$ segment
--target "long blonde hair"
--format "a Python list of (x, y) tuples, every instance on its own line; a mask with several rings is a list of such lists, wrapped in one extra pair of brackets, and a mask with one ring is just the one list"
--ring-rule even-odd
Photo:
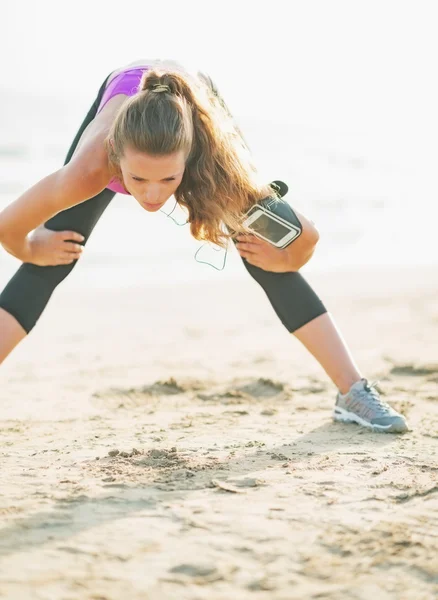
[[(110, 166), (113, 176), (122, 181), (119, 162), (126, 147), (155, 156), (162, 156), (182, 151), (186, 157), (185, 171), (181, 182), (174, 194), (176, 201), (187, 209), (191, 232), (196, 239), (209, 241), (224, 246), (232, 233), (242, 231), (241, 216), (258, 200), (268, 195), (275, 195), (274, 191), (261, 181), (257, 170), (253, 163), (250, 151), (225, 104), (218, 94), (210, 78), (202, 73), (196, 79), (177, 71), (165, 71), (155, 68), (143, 74), (138, 93), (126, 100), (117, 114), (106, 141)], [(168, 87), (168, 91), (153, 92), (158, 84)]]

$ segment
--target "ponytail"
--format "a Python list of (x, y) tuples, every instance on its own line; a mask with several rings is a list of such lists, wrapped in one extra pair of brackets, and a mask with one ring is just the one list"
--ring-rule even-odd
[(272, 193), (271, 189), (261, 183), (247, 146), (231, 115), (212, 84), (204, 75), (195, 79), (176, 71), (167, 72), (155, 69), (144, 72), (138, 93), (127, 100), (120, 110), (113, 124), (108, 138), (113, 140), (113, 145), (107, 144), (109, 159), (115, 175), (121, 177), (118, 163), (124, 152), (124, 148), (129, 146), (138, 151), (157, 156), (183, 151), (186, 163), (183, 179), (174, 194), (179, 205), (186, 207), (192, 235), (196, 238), (224, 246), (231, 235), (224, 230), (241, 231), (240, 221), (243, 214), (258, 200)]

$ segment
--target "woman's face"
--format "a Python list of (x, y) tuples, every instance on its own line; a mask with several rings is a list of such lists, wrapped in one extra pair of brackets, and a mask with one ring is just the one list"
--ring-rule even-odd
[(174, 193), (181, 182), (185, 168), (185, 157), (182, 151), (163, 156), (154, 156), (126, 147), (123, 158), (119, 160), (125, 188), (147, 212), (157, 212)]

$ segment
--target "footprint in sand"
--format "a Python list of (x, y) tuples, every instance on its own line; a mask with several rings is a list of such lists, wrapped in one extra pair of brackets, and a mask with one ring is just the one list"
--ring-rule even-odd
[(283, 398), (291, 397), (292, 392), (283, 382), (275, 382), (270, 379), (259, 378), (259, 379), (241, 383), (232, 387), (228, 387), (224, 390), (220, 390), (211, 394), (198, 394), (199, 399), (212, 403), (234, 404), (249, 403), (253, 402), (261, 398), (270, 398), (277, 397), (281, 394)]
[(108, 408), (133, 408), (139, 406), (150, 404), (152, 400), (164, 396), (169, 396), (193, 392), (204, 389), (204, 385), (197, 380), (181, 382), (176, 381), (173, 377), (166, 381), (159, 381), (152, 384), (138, 387), (126, 388), (111, 388), (107, 390), (99, 391), (95, 392), (92, 397), (98, 400), (99, 405), (103, 405)]
[(399, 364), (393, 363), (393, 366), (390, 371), (391, 375), (421, 376), (431, 376), (435, 378), (433, 379), (438, 379), (438, 363), (432, 364), (416, 365), (412, 363), (401, 363)]

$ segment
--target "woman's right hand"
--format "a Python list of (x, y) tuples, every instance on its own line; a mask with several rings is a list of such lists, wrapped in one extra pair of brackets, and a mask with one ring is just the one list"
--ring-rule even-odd
[(70, 264), (81, 257), (83, 250), (83, 246), (78, 242), (82, 242), (86, 239), (80, 234), (72, 231), (53, 231), (48, 229), (41, 225), (28, 236), (28, 251), (24, 261), (30, 263), (40, 266), (52, 266)]

